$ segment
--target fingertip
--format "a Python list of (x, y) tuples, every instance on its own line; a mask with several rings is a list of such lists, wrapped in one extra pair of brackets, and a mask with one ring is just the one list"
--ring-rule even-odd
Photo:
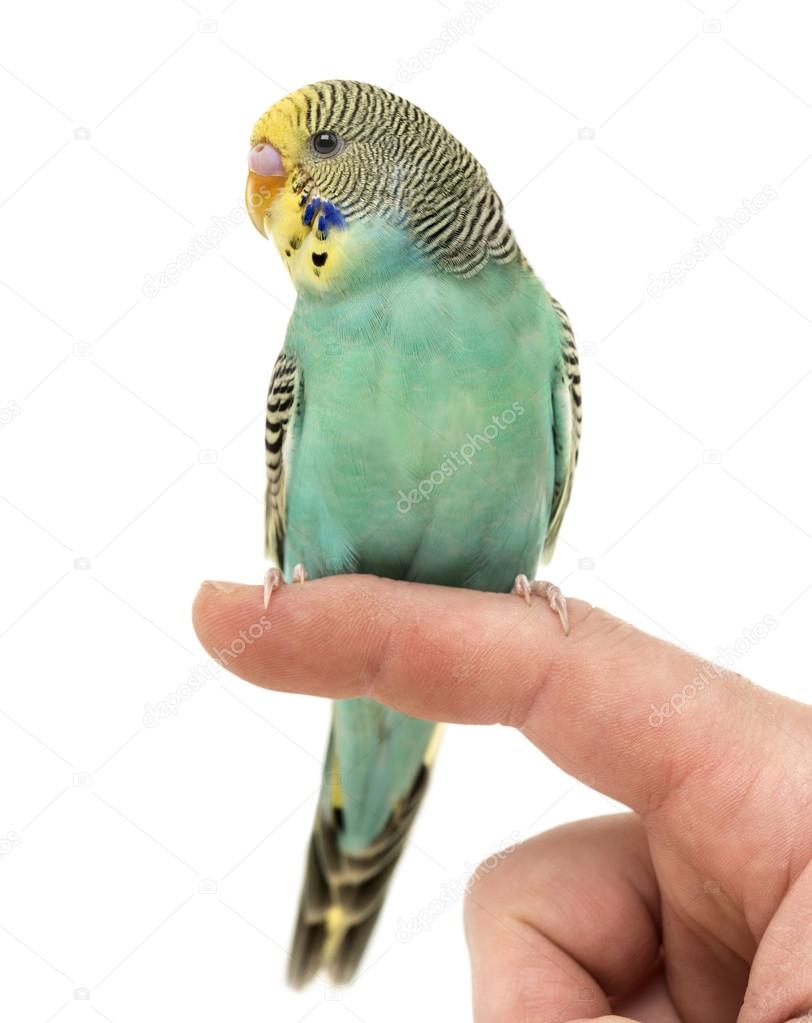
[(199, 640), (209, 652), (216, 645), (219, 635), (237, 616), (242, 617), (246, 608), (258, 603), (261, 607), (262, 587), (216, 580), (204, 580), (200, 585), (193, 601), (192, 610), (192, 622)]

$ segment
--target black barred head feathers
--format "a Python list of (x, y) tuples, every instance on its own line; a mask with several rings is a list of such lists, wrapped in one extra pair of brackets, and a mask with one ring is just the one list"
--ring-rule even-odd
[(259, 119), (252, 134), (251, 147), (271, 146), (279, 152), (287, 179), (286, 194), (296, 196), (304, 229), (325, 240), (331, 230), (368, 216), (378, 216), (407, 228), (418, 248), (442, 269), (464, 276), (474, 276), (488, 261), (509, 262), (522, 256), (504, 217), (503, 207), (482, 166), (460, 142), (428, 114), (405, 99), (369, 84), (341, 80), (322, 82), (302, 88), (279, 101)]

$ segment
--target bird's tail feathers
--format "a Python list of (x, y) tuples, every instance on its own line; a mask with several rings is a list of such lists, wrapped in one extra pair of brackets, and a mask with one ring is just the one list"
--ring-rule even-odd
[(342, 819), (342, 808), (333, 806), (327, 812), (319, 805), (308, 852), (304, 883), (300, 901), (288, 971), (288, 981), (295, 988), (303, 988), (322, 968), (335, 985), (348, 983), (354, 976), (381, 909), (389, 882), (426, 789), (430, 770), (428, 762), (422, 766), (410, 792), (390, 818), (376, 840), (360, 852), (349, 854), (342, 851), (339, 842)]

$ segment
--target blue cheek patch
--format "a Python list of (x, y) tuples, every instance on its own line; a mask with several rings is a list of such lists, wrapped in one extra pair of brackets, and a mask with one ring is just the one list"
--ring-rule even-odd
[(337, 206), (325, 201), (322, 206), (321, 214), (319, 218), (318, 227), (319, 231), (326, 232), (331, 227), (341, 228), (345, 227), (346, 221)]
[(317, 213), (319, 214), (316, 226), (317, 236), (321, 241), (327, 238), (329, 230), (334, 227), (340, 229), (346, 227), (346, 220), (336, 205), (324, 200), (315, 198), (308, 201), (302, 216), (302, 224), (310, 227)]

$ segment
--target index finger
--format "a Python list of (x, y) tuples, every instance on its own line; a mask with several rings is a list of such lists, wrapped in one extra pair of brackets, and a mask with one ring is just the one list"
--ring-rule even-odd
[[(217, 583), (204, 583), (195, 600), (194, 623), (203, 645), (239, 676), (267, 688), (339, 698), (367, 696), (416, 717), (448, 722), (500, 723), (517, 727), (565, 771), (642, 813), (660, 804), (695, 768), (709, 769), (726, 754), (734, 735), (740, 757), (755, 764), (764, 747), (759, 721), (728, 690), (732, 676), (720, 669), (701, 691), (697, 688), (704, 661), (580, 601), (569, 600), (570, 634), (564, 637), (557, 618), (540, 599), (529, 608), (514, 596), (399, 582), (367, 576), (335, 576), (277, 590), (265, 611), (260, 587)], [(235, 636), (248, 636), (233, 654)], [(677, 711), (679, 694), (686, 705)]]

